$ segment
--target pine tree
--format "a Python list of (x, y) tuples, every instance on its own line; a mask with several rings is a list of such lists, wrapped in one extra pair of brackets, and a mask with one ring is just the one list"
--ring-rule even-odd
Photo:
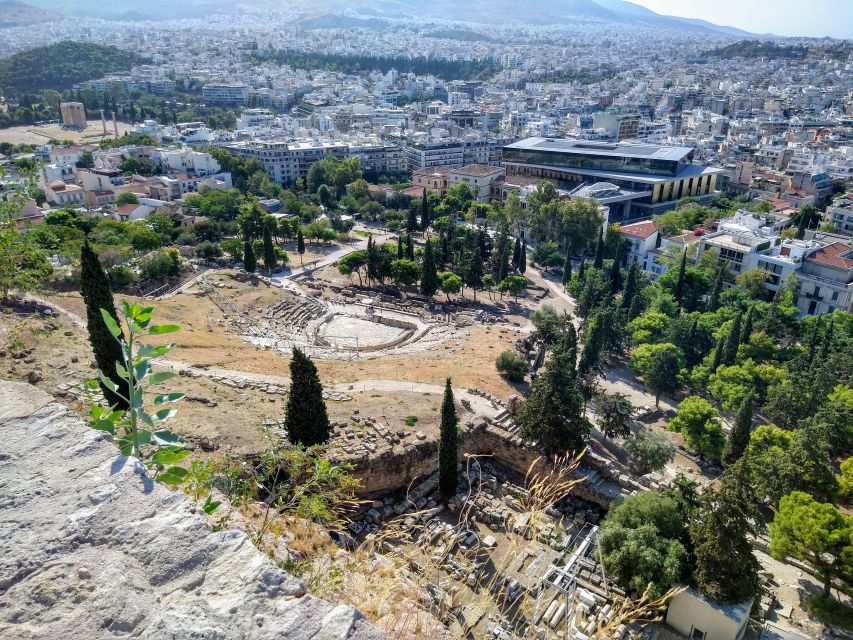
[(301, 227), (297, 230), (297, 250), (299, 254), (300, 258), (300, 262), (304, 267), (303, 257), (305, 250), (305, 243), (303, 233)]
[(716, 344), (714, 352), (710, 369), (712, 373), (716, 372), (719, 367), (723, 361), (723, 356), (725, 345), (725, 338), (721, 335)]
[(291, 443), (311, 446), (328, 442), (330, 434), (330, 425), (325, 404), (322, 395), (323, 391), (315, 364), (298, 349), (294, 347), (290, 367), (291, 384), (286, 403), (284, 427)]
[(526, 252), (526, 243), (522, 241), (519, 261), (518, 268), (519, 273), (524, 274), (526, 270), (527, 263)]
[(613, 262), (611, 266), (610, 278), (611, 288), (611, 293), (614, 295), (620, 291), (622, 286), (621, 269), (619, 262), (620, 254), (620, 250), (618, 246), (617, 248)]
[(585, 277), (585, 269), (586, 271), (585, 259), (582, 258), (579, 266), (578, 275), (578, 280), (582, 283)]
[(739, 339), (739, 344), (746, 344), (748, 342), (753, 330), (753, 311), (754, 307), (750, 306), (747, 312)]
[(431, 223), (431, 214), (429, 204), (427, 197), (427, 193), (426, 189), (424, 189), (421, 206), (421, 229), (425, 232), (429, 227)]
[(436, 266), (433, 253), (433, 243), (428, 239), (425, 246), (420, 286), (420, 293), (431, 298), (437, 292), (439, 283)]
[(731, 430), (722, 455), (722, 461), (725, 466), (729, 467), (733, 465), (739, 460), (746, 450), (749, 443), (752, 427), (752, 398), (750, 393), (741, 403), (736, 416), (735, 422)]
[(413, 233), (418, 230), (418, 225), (417, 214), (413, 204), (409, 209), (406, 231), (409, 233)]
[(742, 312), (738, 312), (734, 319), (733, 323), (727, 336), (722, 358), (722, 364), (731, 366), (735, 363), (740, 340), (742, 317)]
[(402, 235), (398, 235), (397, 252), (397, 259), (399, 260), (404, 258), (403, 239)]
[(722, 291), (724, 282), (723, 277), (723, 271), (721, 267), (718, 271), (708, 303), (708, 311), (714, 312), (720, 307), (720, 298)]
[(624, 309), (630, 309), (635, 295), (637, 294), (639, 286), (639, 268), (636, 262), (629, 267), (620, 307)]
[(602, 269), (603, 265), (604, 251), (604, 233), (598, 237), (598, 240), (596, 246), (595, 255), (593, 265), (594, 268), (598, 269)]
[(264, 263), (268, 274), (271, 275), (276, 265), (276, 261), (275, 248), (272, 239), (271, 231), (267, 225), (264, 225), (263, 232)]
[(441, 498), (445, 503), (455, 494), (458, 487), (459, 477), (457, 468), (458, 460), (458, 421), (450, 377), (446, 382), (444, 397), (441, 410), (440, 436), (438, 456), (439, 457), (438, 488)]
[(254, 273), (257, 267), (254, 251), (252, 244), (249, 240), (244, 240), (244, 246), (243, 257), (244, 267), (247, 272)]
[(513, 269), (517, 271), (519, 267), (521, 258), (521, 243), (520, 239), (516, 236), (513, 252), (511, 264)]
[(407, 235), (406, 242), (405, 253), (405, 257), (413, 262), (415, 259), (415, 254), (414, 250), (413, 239), (411, 235)]
[[(100, 371), (117, 385), (123, 395), (127, 396), (127, 384), (116, 371), (116, 364), (123, 362), (123, 358), (121, 346), (108, 330), (100, 310), (104, 309), (114, 320), (118, 318), (108, 278), (96, 254), (86, 238), (81, 250), (81, 293), (86, 305), (88, 334), (97, 365)], [(129, 407), (126, 401), (108, 389), (101, 383), (103, 394), (110, 406), (116, 405), (120, 409), (125, 410)]]
[(685, 248), (682, 254), (679, 266), (678, 276), (675, 287), (674, 296), (679, 308), (681, 308), (684, 291), (684, 287), (686, 274), (686, 263), (687, 249)]
[(563, 268), (563, 284), (567, 286), (571, 282), (572, 278), (572, 268), (571, 255), (569, 251), (567, 250)]

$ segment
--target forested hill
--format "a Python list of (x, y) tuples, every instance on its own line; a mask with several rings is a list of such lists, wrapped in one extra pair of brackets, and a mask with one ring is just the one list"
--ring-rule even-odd
[(743, 40), (725, 46), (704, 52), (703, 56), (714, 58), (729, 59), (739, 57), (750, 58), (803, 59), (809, 54), (809, 47), (793, 45), (789, 46), (776, 44), (772, 42), (753, 40)]
[(99, 78), (108, 73), (127, 71), (134, 65), (144, 64), (150, 61), (132, 52), (120, 49), (113, 46), (82, 42), (64, 41), (52, 45), (31, 49), (16, 54), (9, 58), (0, 60), (0, 86), (8, 92), (36, 91), (49, 88), (60, 90), (69, 88), (76, 83)]

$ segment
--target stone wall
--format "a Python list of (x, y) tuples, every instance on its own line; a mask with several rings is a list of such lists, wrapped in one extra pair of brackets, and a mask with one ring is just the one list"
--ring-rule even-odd
[(64, 640), (70, 636), (92, 640), (122, 637), (164, 640), (224, 640), (234, 638), (260, 640), (379, 640), (386, 637), (367, 623), (352, 607), (327, 603), (306, 593), (305, 584), (280, 570), (269, 558), (259, 552), (242, 532), (230, 531), (213, 532), (201, 510), (188, 498), (148, 479), (139, 460), (118, 455), (115, 447), (50, 396), (29, 385), (0, 381), (0, 610), (0, 638)]

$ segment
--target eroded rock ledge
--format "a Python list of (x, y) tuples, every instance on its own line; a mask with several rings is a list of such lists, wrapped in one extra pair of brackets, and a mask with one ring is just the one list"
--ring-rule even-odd
[(182, 494), (153, 483), (142, 475), (141, 462), (116, 455), (116, 448), (46, 394), (29, 385), (0, 381), (0, 637), (12, 639), (121, 638), (149, 638), (183, 640), (287, 639), (302, 640), (378, 640), (386, 638), (349, 606), (335, 606), (306, 594), (304, 583), (285, 573), (253, 546), (243, 533), (232, 531), (213, 532), (196, 505)]

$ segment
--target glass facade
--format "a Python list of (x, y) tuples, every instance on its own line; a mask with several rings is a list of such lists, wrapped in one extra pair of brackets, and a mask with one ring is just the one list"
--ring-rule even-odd
[(633, 173), (645, 175), (664, 176), (676, 176), (680, 167), (680, 161), (646, 157), (635, 157), (616, 154), (611, 155), (597, 154), (587, 154), (568, 151), (564, 152), (510, 148), (505, 147), (502, 160), (506, 163), (518, 163), (591, 170)]

